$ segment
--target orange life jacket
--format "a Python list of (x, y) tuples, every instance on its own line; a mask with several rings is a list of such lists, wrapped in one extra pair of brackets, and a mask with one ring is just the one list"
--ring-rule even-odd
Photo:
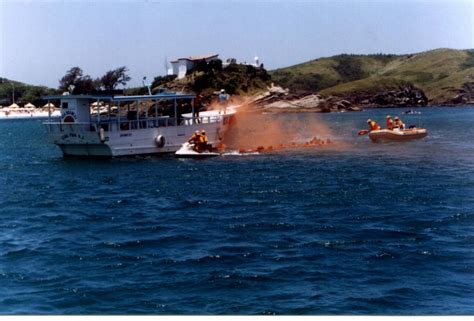
[(201, 141), (201, 135), (199, 134), (194, 133), (190, 139), (188, 141), (189, 143), (193, 143), (195, 144)]
[(389, 117), (386, 121), (386, 125), (387, 129), (392, 130), (393, 130), (394, 126), (394, 123), (392, 119), (390, 118)]
[(381, 128), (376, 122), (372, 120), (369, 124), (371, 132), (373, 130), (380, 130)]

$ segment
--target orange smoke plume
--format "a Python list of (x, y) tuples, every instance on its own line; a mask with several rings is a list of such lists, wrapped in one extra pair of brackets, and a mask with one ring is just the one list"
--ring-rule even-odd
[(252, 109), (252, 106), (241, 108), (234, 116), (231, 125), (224, 137), (223, 142), (227, 149), (238, 150), (252, 150), (262, 151), (277, 150), (289, 148), (298, 148), (314, 146), (327, 145), (333, 139), (333, 135), (329, 127), (320, 120), (315, 119), (315, 117), (304, 117), (304, 114), (261, 114), (247, 111)]

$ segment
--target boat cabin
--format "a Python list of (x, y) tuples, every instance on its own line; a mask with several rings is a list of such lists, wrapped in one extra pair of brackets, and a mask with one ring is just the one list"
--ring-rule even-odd
[(43, 97), (49, 101), (60, 100), (60, 108), (61, 116), (59, 120), (50, 118), (48, 124), (53, 125), (74, 125), (78, 127), (87, 127), (92, 131), (98, 131), (101, 127), (105, 131), (115, 131), (145, 129), (145, 128), (191, 125), (197, 123), (209, 123), (219, 121), (216, 117), (205, 116), (195, 117), (194, 95), (190, 94), (166, 93), (162, 93), (154, 95), (128, 96), (72, 95), (51, 96)]

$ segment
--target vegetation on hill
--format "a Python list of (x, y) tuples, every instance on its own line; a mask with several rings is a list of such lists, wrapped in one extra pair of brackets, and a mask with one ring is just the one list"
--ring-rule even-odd
[(32, 103), (37, 106), (43, 103), (42, 96), (59, 94), (72, 89), (72, 93), (77, 94), (81, 94), (94, 93), (102, 90), (109, 91), (115, 90), (118, 85), (125, 85), (131, 78), (127, 75), (128, 69), (124, 66), (107, 72), (102, 77), (94, 79), (88, 75), (84, 75), (82, 69), (78, 67), (74, 67), (67, 71), (65, 75), (59, 80), (59, 85), (58, 89), (54, 89), (43, 86), (34, 86), (11, 80), (4, 78), (0, 78), (0, 105), (10, 105), (13, 101), (13, 97), (15, 102), (21, 104)]
[[(199, 62), (192, 71), (188, 71), (186, 77), (182, 79), (177, 79), (176, 75), (160, 76), (155, 77), (151, 85), (152, 91), (154, 93), (167, 90), (172, 91), (190, 92), (199, 93), (204, 96), (206, 100), (210, 100), (215, 93), (224, 88), (229, 95), (251, 95), (266, 89), (271, 84), (271, 78), (267, 71), (262, 66), (258, 67), (250, 65), (232, 63), (224, 68), (221, 60), (217, 59), (209, 62), (203, 61)], [(146, 94), (148, 90), (144, 87), (128, 88), (126, 94), (131, 95)]]
[[(221, 89), (225, 89), (230, 95), (252, 95), (266, 89), (272, 82), (283, 87), (290, 89), (293, 94), (300, 95), (318, 93), (326, 97), (335, 96), (354, 104), (381, 104), (392, 105), (461, 103), (474, 102), (474, 50), (438, 49), (420, 53), (405, 55), (378, 54), (370, 55), (359, 55), (345, 54), (313, 60), (305, 63), (268, 72), (262, 66), (258, 67), (250, 65), (232, 63), (224, 68), (220, 59), (209, 62), (202, 61), (183, 79), (177, 79), (175, 75), (155, 77), (151, 85), (153, 93), (165, 90), (195, 92), (209, 98)], [(15, 102), (22, 104), (31, 102), (36, 105), (41, 103), (40, 96), (62, 93), (74, 87), (73, 94), (92, 93), (102, 90), (112, 91), (120, 85), (125, 85), (131, 78), (127, 75), (128, 69), (124, 66), (108, 72), (96, 79), (84, 74), (80, 67), (72, 67), (59, 81), (59, 89), (53, 89), (41, 86), (32, 86), (0, 77), (0, 105), (8, 105), (12, 103), (13, 89), (15, 94)], [(125, 94), (147, 94), (147, 88), (142, 86), (125, 90)]]
[(344, 83), (365, 78), (375, 74), (378, 70), (397, 57), (394, 55), (385, 55), (381, 54), (373, 55), (353, 55), (344, 54), (327, 58), (322, 58), (293, 66), (275, 70), (270, 72), (273, 80), (280, 85), (297, 92), (302, 91), (318, 91)]
[[(221, 89), (225, 89), (228, 94), (235, 95), (248, 95), (266, 89), (271, 82), (271, 77), (263, 67), (257, 67), (250, 65), (232, 63), (224, 68), (221, 60), (213, 60), (208, 63), (203, 60), (190, 72), (182, 79), (176, 79), (166, 82), (166, 77), (156, 77), (152, 87), (154, 92), (164, 88), (177, 89), (181, 91), (190, 91), (208, 96)], [(166, 76), (174, 78), (176, 76)]]
[(471, 88), (469, 84), (474, 81), (474, 50), (438, 49), (417, 54), (403, 55), (340, 55), (328, 58), (323, 58), (290, 67), (275, 70), (270, 73), (274, 82), (288, 88), (293, 91), (318, 92), (324, 95), (355, 96), (359, 93), (376, 95), (381, 90), (399, 88), (403, 84), (418, 88), (424, 92), (431, 103), (455, 103), (458, 95), (465, 95), (467, 100), (472, 99), (474, 93), (468, 92)]
[(28, 103), (32, 103), (37, 106), (38, 106), (42, 103), (41, 96), (48, 95), (56, 94), (57, 90), (43, 86), (34, 86), (22, 83), (17, 81), (13, 81), (5, 78), (0, 78), (0, 105), (6, 106), (11, 104), (13, 101), (13, 95), (14, 97), (15, 103), (24, 104)]
[(63, 92), (68, 91), (74, 94), (88, 94), (103, 90), (110, 91), (115, 90), (118, 85), (126, 85), (126, 83), (132, 79), (127, 73), (128, 69), (124, 66), (105, 73), (102, 77), (94, 79), (88, 75), (84, 75), (82, 69), (78, 67), (74, 67), (67, 71), (65, 75), (59, 80), (59, 89)]

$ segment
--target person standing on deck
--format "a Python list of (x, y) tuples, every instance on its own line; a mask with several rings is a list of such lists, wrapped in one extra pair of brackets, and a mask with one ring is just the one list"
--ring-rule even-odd
[(196, 123), (201, 123), (201, 122), (199, 118), (199, 113), (202, 109), (203, 108), (203, 104), (202, 102), (203, 96), (199, 93), (198, 92), (194, 101), (194, 111), (193, 118), (194, 118)]
[(218, 97), (219, 103), (219, 115), (223, 109), (224, 113), (225, 115), (226, 113), (226, 112), (229, 96), (225, 91), (225, 89), (221, 89), (220, 93)]

